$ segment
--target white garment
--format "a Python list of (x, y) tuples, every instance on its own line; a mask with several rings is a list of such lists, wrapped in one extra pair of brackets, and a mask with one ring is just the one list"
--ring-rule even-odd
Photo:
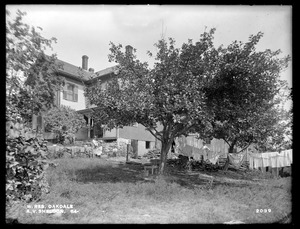
[(287, 151), (287, 155), (289, 159), (291, 164), (293, 163), (293, 154), (292, 149), (288, 150)]
[(262, 158), (262, 165), (263, 167), (267, 167), (270, 166), (270, 157), (267, 155), (262, 154), (261, 156)]
[(239, 168), (242, 164), (245, 158), (246, 152), (242, 152), (244, 153), (235, 154), (231, 154), (229, 153), (228, 155), (230, 164), (234, 166), (235, 168)]
[(270, 166), (272, 167), (276, 165), (277, 165), (277, 159), (273, 158), (276, 157), (277, 157), (278, 153), (276, 152), (264, 152), (266, 153), (261, 153), (262, 161), (263, 165), (261, 166), (266, 167)]
[(270, 157), (271, 161), (271, 167), (273, 168), (277, 168), (277, 155), (275, 156)]
[(259, 169), (257, 168), (262, 167), (263, 164), (262, 159), (262, 155), (259, 153), (249, 153), (250, 158), (252, 158), (253, 162), (253, 168), (255, 169)]
[(277, 167), (279, 168), (287, 166), (286, 164), (287, 164), (284, 156), (279, 154), (277, 156)]
[(286, 159), (286, 163), (287, 165), (285, 166), (290, 166), (291, 165), (293, 161), (292, 154), (292, 149), (290, 149), (288, 150), (282, 151), (281, 154), (283, 154)]
[(102, 156), (101, 155), (103, 151), (103, 147), (101, 146), (95, 149), (94, 150), (94, 154), (98, 156)]
[(257, 169), (261, 167), (262, 167), (262, 158), (260, 157), (254, 157), (254, 168)]
[(193, 159), (199, 161), (201, 160), (201, 155), (202, 155), (200, 151), (201, 150), (196, 149), (193, 153)]
[(94, 139), (93, 138), (92, 142), (96, 148), (97, 146), (98, 148), (99, 143)]
[(249, 155), (249, 169), (253, 169), (253, 157)]
[(260, 167), (265, 167), (270, 166), (273, 168), (277, 168), (289, 166), (292, 164), (292, 150), (290, 149), (291, 150), (286, 150), (281, 152), (280, 154), (277, 152), (256, 153), (249, 153), (249, 167), (250, 169), (254, 168), (256, 169)]
[(217, 155), (214, 157), (209, 159), (209, 160), (212, 164), (216, 164), (219, 158), (219, 155)]

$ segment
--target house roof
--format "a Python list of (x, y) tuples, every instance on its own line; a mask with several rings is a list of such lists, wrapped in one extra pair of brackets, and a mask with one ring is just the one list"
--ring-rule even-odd
[(106, 75), (112, 73), (117, 70), (117, 66), (111, 66), (113, 67), (109, 67), (99, 71), (95, 73), (96, 75), (96, 77), (100, 77), (104, 75)]
[(102, 77), (102, 76), (110, 74), (116, 71), (117, 67), (118, 66), (115, 66), (109, 67), (94, 73), (84, 70), (81, 68), (66, 62), (58, 59), (57, 58), (56, 62), (59, 66), (59, 71), (63, 74), (70, 77), (81, 81), (82, 80), (86, 82), (87, 81), (89, 81), (95, 78)]
[(58, 59), (55, 61), (57, 62), (55, 63), (59, 65), (59, 71), (63, 74), (76, 79), (79, 80), (87, 81), (93, 78), (92, 77), (92, 76), (94, 73), (86, 71), (86, 70), (81, 69), (81, 68), (66, 62)]

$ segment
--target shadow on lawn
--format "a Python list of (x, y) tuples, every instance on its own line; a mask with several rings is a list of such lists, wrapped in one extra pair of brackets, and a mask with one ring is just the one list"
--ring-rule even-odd
[(127, 182), (134, 183), (138, 181), (142, 181), (144, 180), (142, 176), (143, 172), (143, 166), (141, 165), (134, 165), (123, 163), (109, 163), (111, 164), (99, 165), (95, 166), (91, 168), (80, 169), (75, 172), (77, 182), (90, 183), (88, 182), (99, 183), (105, 183), (110, 182), (108, 183)]
[[(88, 168), (80, 169), (75, 172), (77, 182), (90, 183), (90, 182), (97, 183), (116, 183), (123, 182), (127, 183), (146, 182), (155, 182), (150, 178), (155, 178), (155, 176), (151, 176), (147, 177), (144, 174), (144, 169), (142, 164), (130, 164), (122, 163), (110, 162), (105, 164), (93, 166), (94, 167)], [(208, 179), (204, 179), (199, 177), (199, 173), (193, 173), (193, 174), (183, 171), (172, 169), (173, 170), (168, 170), (165, 176), (166, 180), (170, 182), (174, 182), (186, 188), (193, 189), (198, 186), (206, 185), (209, 181)], [(215, 186), (221, 183), (217, 181), (213, 181)], [(144, 179), (149, 178), (151, 179)]]
[[(155, 176), (146, 177), (144, 174), (144, 166), (140, 163), (125, 163), (125, 161), (105, 160), (99, 158), (99, 163), (93, 164), (84, 168), (76, 169), (72, 178), (78, 182), (87, 183), (118, 183), (122, 182), (126, 183), (147, 182), (155, 182)], [(205, 171), (193, 171), (181, 170), (171, 166), (167, 166), (166, 171), (165, 180), (169, 182), (174, 182), (185, 188), (193, 189), (196, 187), (207, 186), (210, 188), (222, 185), (236, 187), (246, 187), (250, 185), (243, 182), (239, 182), (238, 180), (244, 180), (243, 175), (236, 171), (230, 171), (224, 172), (220, 170), (211, 172)], [(231, 181), (225, 179), (230, 177)], [(209, 178), (214, 176), (214, 179)], [(236, 182), (232, 181), (236, 180)]]

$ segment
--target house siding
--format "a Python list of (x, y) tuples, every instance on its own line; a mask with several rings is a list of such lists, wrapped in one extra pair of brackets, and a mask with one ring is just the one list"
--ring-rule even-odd
[(126, 126), (122, 128), (119, 128), (119, 137), (122, 138), (129, 139), (133, 139), (141, 141), (150, 141), (155, 142), (155, 138), (150, 132), (146, 130), (144, 126), (140, 124), (139, 123), (137, 127), (131, 126)]
[(146, 144), (145, 141), (139, 140), (138, 143), (138, 156), (141, 156), (147, 153), (150, 149), (146, 149), (145, 144)]
[(104, 130), (104, 133), (103, 138), (117, 138), (117, 130), (115, 127), (114, 129), (108, 130)]

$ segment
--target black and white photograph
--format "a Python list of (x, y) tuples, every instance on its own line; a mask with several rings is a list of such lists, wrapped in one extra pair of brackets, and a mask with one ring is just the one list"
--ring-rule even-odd
[(157, 5), (153, 4), (128, 5), (84, 4), (80, 5), (48, 4), (13, 4), (5, 6), (6, 36), (6, 109), (5, 218), (6, 224), (192, 224), (217, 225), (294, 224), (292, 197), (293, 137), (292, 30), (293, 5)]

